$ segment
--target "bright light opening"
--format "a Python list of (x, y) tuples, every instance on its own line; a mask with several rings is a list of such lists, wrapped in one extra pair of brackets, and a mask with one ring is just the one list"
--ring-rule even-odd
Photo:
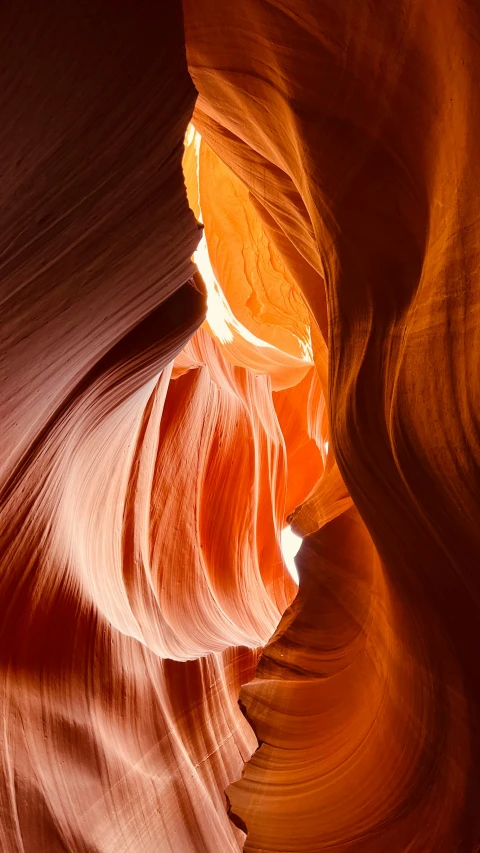
[(193, 256), (193, 258), (201, 274), (207, 289), (207, 321), (211, 330), (220, 342), (225, 343), (233, 341), (233, 335), (229, 324), (231, 312), (223, 293), (216, 280), (211, 264), (206, 241), (205, 234), (203, 234), (202, 238)]
[(292, 578), (298, 586), (299, 580), (298, 573), (295, 562), (295, 558), (300, 548), (302, 542), (302, 538), (293, 532), (289, 525), (282, 530), (280, 543), (284, 562)]

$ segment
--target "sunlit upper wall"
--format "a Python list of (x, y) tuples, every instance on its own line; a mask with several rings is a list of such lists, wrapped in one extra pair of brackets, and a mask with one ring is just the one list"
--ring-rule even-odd
[[(256, 350), (263, 349), (255, 358), (259, 372), (278, 373), (279, 362), (293, 374), (286, 384), (295, 384), (291, 378), (299, 382), (312, 360), (312, 353), (308, 312), (286, 268), (266, 235), (260, 218), (249, 198), (247, 189), (202, 140), (199, 134), (191, 124), (185, 137), (184, 172), (190, 206), (205, 229), (194, 258), (207, 287), (208, 297), (207, 323), (210, 331), (222, 344), (232, 344), (238, 356), (238, 338)], [(254, 369), (256, 364), (245, 365)]]

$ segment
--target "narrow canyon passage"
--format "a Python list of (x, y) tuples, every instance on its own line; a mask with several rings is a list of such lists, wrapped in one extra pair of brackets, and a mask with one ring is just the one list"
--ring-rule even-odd
[(1, 152), (0, 479), (0, 853), (480, 853), (480, 671), (478, 660), (480, 613), (479, 276), (480, 6), (473, 0), (343, 0), (191, 0), (60, 3), (22, 0), (0, 6)]

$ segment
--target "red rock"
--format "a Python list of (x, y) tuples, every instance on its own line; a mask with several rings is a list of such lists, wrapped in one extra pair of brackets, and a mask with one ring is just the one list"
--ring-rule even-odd
[[(0, 625), (0, 849), (8, 853), (232, 853), (243, 848), (250, 853), (477, 853), (480, 848), (479, 788), (478, 557), (478, 221), (478, 10), (471, 0), (390, 4), (301, 0), (240, 0), (236, 4), (186, 0), (181, 4), (21, 2), (0, 11), (2, 209), (0, 215), (1, 294)], [(301, 536), (298, 593), (283, 564), (278, 541), (287, 520)]]

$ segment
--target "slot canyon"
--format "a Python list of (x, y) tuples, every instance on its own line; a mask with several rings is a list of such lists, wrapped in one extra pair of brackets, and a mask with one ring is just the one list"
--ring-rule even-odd
[(480, 853), (480, 3), (476, 0), (161, 0), (5, 0), (0, 6), (1, 160), (0, 469), (0, 853)]

